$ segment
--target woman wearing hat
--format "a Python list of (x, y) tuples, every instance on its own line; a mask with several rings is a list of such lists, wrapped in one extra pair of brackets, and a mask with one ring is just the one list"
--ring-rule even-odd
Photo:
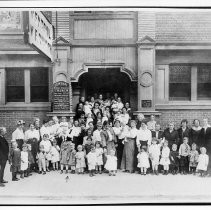
[(16, 141), (18, 145), (18, 147), (21, 151), (22, 150), (22, 146), (24, 142), (24, 134), (23, 129), (25, 122), (23, 120), (19, 120), (17, 123), (17, 127), (16, 129), (12, 134), (12, 142), (15, 142)]

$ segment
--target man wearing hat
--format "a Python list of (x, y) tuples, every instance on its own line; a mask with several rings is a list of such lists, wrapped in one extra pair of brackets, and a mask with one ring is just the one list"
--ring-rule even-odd
[(24, 132), (23, 130), (25, 122), (23, 120), (19, 120), (18, 122), (17, 120), (17, 126), (16, 130), (12, 133), (12, 140), (10, 141), (14, 142), (16, 141), (18, 145), (18, 147), (21, 151), (22, 150), (22, 146), (24, 141)]

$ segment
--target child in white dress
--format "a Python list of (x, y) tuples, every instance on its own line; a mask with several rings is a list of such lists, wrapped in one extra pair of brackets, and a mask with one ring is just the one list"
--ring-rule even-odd
[(158, 174), (158, 168), (160, 156), (160, 144), (157, 144), (157, 140), (156, 138), (152, 138), (152, 145), (149, 146), (149, 155), (152, 165), (153, 174), (159, 175)]
[(97, 158), (96, 173), (102, 174), (103, 157), (103, 148), (102, 150), (100, 142), (96, 142), (95, 147), (96, 145), (95, 153), (96, 151)]
[(140, 168), (141, 174), (142, 175), (146, 175), (147, 170), (150, 166), (149, 161), (149, 156), (147, 152), (147, 148), (146, 146), (142, 146), (140, 150), (138, 156), (137, 154), (138, 163), (137, 167)]
[(206, 153), (206, 148), (202, 147), (200, 150), (201, 154), (199, 155), (197, 169), (196, 167), (197, 172), (199, 172), (201, 177), (204, 177), (205, 175), (205, 171), (206, 173), (209, 162), (209, 157)]
[(39, 174), (42, 174), (42, 170), (43, 171), (43, 175), (47, 174), (46, 173), (46, 154), (44, 150), (44, 146), (42, 145), (41, 144), (39, 148), (40, 150), (37, 154), (37, 156), (36, 156), (39, 169)]
[(161, 157), (160, 164), (163, 165), (164, 172), (163, 175), (168, 175), (170, 160), (169, 158), (170, 154), (170, 150), (168, 146), (168, 141), (166, 140), (165, 139), (161, 154)]
[(76, 170), (78, 174), (84, 174), (84, 168), (86, 167), (85, 162), (85, 151), (84, 153), (82, 145), (78, 145), (77, 150), (78, 148), (78, 153), (77, 151), (75, 156), (76, 160)]
[(54, 170), (58, 170), (58, 165), (60, 157), (59, 158), (59, 153), (60, 149), (58, 145), (57, 146), (57, 141), (55, 140), (53, 140), (53, 146), (52, 146), (50, 151), (51, 157), (51, 162), (53, 166), (53, 170), (56, 171)]
[[(109, 176), (116, 176), (117, 166), (117, 157), (115, 156), (115, 152), (114, 150), (110, 150), (110, 155), (106, 155), (106, 156), (107, 160), (105, 166), (104, 165), (105, 169), (107, 169), (109, 172)], [(106, 154), (106, 150), (105, 153)]]
[(97, 156), (95, 151), (95, 147), (93, 144), (91, 147), (91, 151), (86, 155), (87, 159), (89, 174), (90, 178), (91, 177), (95, 175), (94, 172), (97, 162)]
[(27, 146), (26, 144), (24, 145), (23, 143), (21, 154), (21, 178), (27, 177), (28, 162), (28, 157)]

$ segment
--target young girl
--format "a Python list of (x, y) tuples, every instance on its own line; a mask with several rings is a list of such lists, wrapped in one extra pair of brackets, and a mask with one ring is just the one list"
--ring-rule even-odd
[(57, 146), (57, 142), (54, 138), (53, 142), (53, 146), (52, 146), (50, 151), (51, 157), (51, 162), (53, 166), (53, 170), (56, 171), (54, 170), (58, 170), (59, 157), (59, 153), (60, 149), (58, 145)]
[(31, 173), (31, 169), (34, 168), (35, 161), (31, 151), (31, 144), (27, 144), (28, 159), (28, 166), (27, 175), (29, 176), (33, 175)]
[[(109, 176), (116, 176), (117, 166), (117, 157), (115, 156), (115, 152), (114, 150), (110, 150), (110, 155), (106, 155), (107, 161), (106, 159), (105, 170), (106, 168), (109, 172)], [(105, 150), (105, 154), (107, 153)]]
[(67, 159), (68, 161), (68, 165), (70, 166), (71, 170), (71, 174), (75, 174), (75, 168), (76, 160), (75, 156), (76, 154), (75, 145), (74, 143), (70, 143), (69, 146), (69, 150)]
[(43, 136), (43, 140), (40, 142), (40, 146), (41, 144), (44, 148), (44, 152), (46, 153), (46, 168), (47, 172), (51, 171), (49, 169), (49, 162), (51, 159), (51, 155), (50, 153), (52, 145), (49, 139), (49, 135), (48, 134), (44, 134)]
[(94, 172), (98, 173), (98, 170), (100, 174), (102, 174), (102, 170), (103, 160), (103, 148), (102, 150), (100, 142), (96, 142), (95, 147), (96, 145), (96, 149), (95, 149), (97, 157), (96, 171)]
[(194, 142), (191, 146), (192, 149), (191, 150), (189, 156), (189, 163), (190, 171), (191, 175), (193, 173), (195, 176), (196, 168), (198, 163), (198, 159), (199, 155), (198, 151), (196, 150), (197, 146)]
[(86, 156), (88, 165), (89, 175), (91, 177), (95, 175), (94, 172), (96, 166), (97, 160), (97, 156), (95, 151), (95, 147), (96, 146), (92, 145), (91, 150)]
[(84, 169), (86, 165), (85, 164), (85, 151), (84, 153), (82, 145), (78, 145), (77, 150), (78, 148), (78, 153), (77, 151), (75, 156), (76, 160), (76, 169), (79, 175), (80, 174), (84, 174)]
[(206, 148), (202, 147), (200, 150), (201, 154), (199, 155), (197, 169), (196, 167), (197, 172), (199, 172), (201, 177), (204, 177), (205, 175), (206, 170), (207, 172), (207, 168), (209, 161), (209, 157), (206, 153)]
[(68, 160), (69, 150), (69, 146), (70, 142), (68, 142), (64, 141), (64, 143), (63, 141), (61, 145), (60, 156), (60, 160), (61, 172), (60, 172), (62, 175), (63, 171), (63, 169), (65, 165), (66, 173), (68, 173)]
[(39, 168), (39, 174), (42, 174), (42, 170), (43, 171), (43, 175), (47, 174), (46, 173), (46, 154), (44, 150), (44, 146), (42, 145), (40, 145), (40, 150), (37, 154), (37, 160)]
[(28, 158), (27, 145), (25, 144), (23, 144), (21, 154), (21, 178), (28, 177), (27, 175), (28, 163), (29, 165), (28, 161)]
[(153, 174), (158, 175), (158, 169), (160, 154), (160, 144), (157, 144), (157, 140), (156, 138), (152, 138), (152, 145), (150, 145), (149, 150), (149, 155), (152, 165)]
[(165, 139), (161, 154), (161, 157), (160, 164), (163, 165), (164, 172), (163, 175), (168, 175), (170, 161), (169, 157), (170, 153), (170, 150), (168, 146), (168, 141), (166, 140)]
[(150, 167), (149, 160), (149, 156), (147, 152), (147, 148), (146, 146), (142, 146), (140, 150), (138, 156), (137, 154), (138, 163), (137, 167), (140, 168), (141, 174), (142, 175), (146, 175), (147, 169), (148, 168)]
[(17, 174), (20, 170), (21, 162), (21, 152), (19, 148), (18, 149), (18, 144), (15, 142), (13, 142), (12, 145), (12, 149), (10, 155), (10, 163), (11, 165), (10, 170), (12, 173), (12, 181), (18, 181), (19, 179), (17, 178)]

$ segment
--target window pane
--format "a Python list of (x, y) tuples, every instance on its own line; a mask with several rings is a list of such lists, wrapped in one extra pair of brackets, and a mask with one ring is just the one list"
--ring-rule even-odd
[(191, 100), (191, 66), (185, 65), (170, 65), (169, 70), (169, 100)]
[(211, 66), (200, 66), (198, 67), (197, 78), (198, 82), (197, 87), (197, 96), (199, 100), (202, 100), (211, 99)]
[(48, 69), (46, 68), (40, 68), (38, 69), (34, 69), (30, 71), (31, 90), (31, 102), (47, 102), (48, 100), (49, 91), (48, 84)]
[(22, 69), (7, 69), (6, 72), (6, 83), (7, 85), (6, 90), (6, 94), (7, 102), (24, 102), (25, 100), (24, 80), (24, 70)]

